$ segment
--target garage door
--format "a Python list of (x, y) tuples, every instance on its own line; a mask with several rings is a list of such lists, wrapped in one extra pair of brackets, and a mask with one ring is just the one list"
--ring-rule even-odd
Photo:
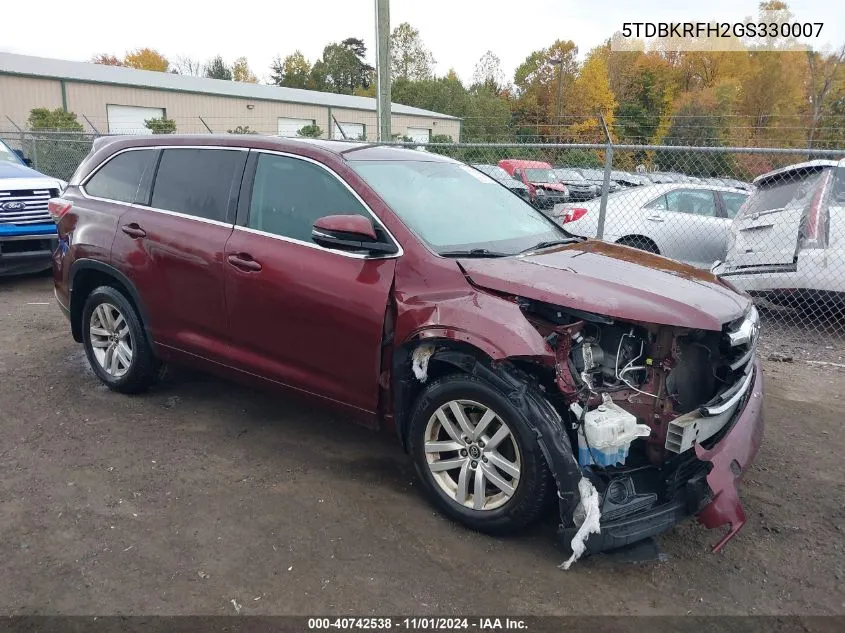
[(298, 131), (304, 127), (312, 125), (316, 122), (312, 119), (302, 119), (279, 117), (278, 120), (278, 135), (284, 137), (294, 137), (298, 135)]
[(407, 127), (406, 135), (410, 138), (415, 142), (420, 143), (428, 143), (430, 140), (430, 130), (423, 128), (415, 128)]
[(145, 127), (145, 121), (154, 118), (163, 118), (165, 114), (165, 110), (161, 108), (129, 106), (119, 105), (107, 105), (108, 132), (112, 134), (152, 134), (151, 130)]
[[(342, 139), (355, 140), (364, 139), (365, 135), (365, 125), (359, 123), (335, 122), (333, 132), (333, 139)], [(342, 128), (343, 133), (340, 132)]]

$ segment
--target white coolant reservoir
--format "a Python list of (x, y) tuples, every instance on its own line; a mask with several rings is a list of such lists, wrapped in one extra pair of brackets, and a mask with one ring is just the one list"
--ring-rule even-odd
[[(594, 464), (609, 466), (624, 464), (627, 458), (631, 442), (638, 437), (648, 437), (652, 430), (646, 425), (638, 424), (636, 417), (613, 402), (607, 394), (603, 394), (602, 404), (586, 412), (583, 423), (578, 430), (578, 462), (583, 466)], [(569, 407), (580, 421), (583, 408), (576, 402)]]

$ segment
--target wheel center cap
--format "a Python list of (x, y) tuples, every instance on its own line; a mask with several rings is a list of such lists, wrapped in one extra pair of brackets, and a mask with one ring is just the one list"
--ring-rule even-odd
[(478, 459), (481, 455), (481, 451), (477, 445), (473, 445), (469, 447), (468, 451), (470, 456), (474, 459)]

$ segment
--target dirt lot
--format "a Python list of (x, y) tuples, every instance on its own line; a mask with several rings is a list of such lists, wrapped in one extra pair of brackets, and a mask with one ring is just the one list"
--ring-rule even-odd
[(568, 573), (555, 567), (565, 556), (554, 538), (554, 517), (527, 534), (512, 539), (496, 539), (466, 531), (439, 517), (420, 496), (411, 465), (391, 436), (374, 434), (296, 400), (251, 391), (201, 375), (176, 372), (145, 396), (129, 397), (111, 393), (96, 381), (54, 301), (49, 277), (0, 280), (0, 533), (0, 561), (0, 608), (4, 614), (235, 614), (234, 599), (246, 614), (492, 613), (545, 614), (845, 614), (845, 433), (845, 370), (796, 361), (767, 363), (767, 433), (760, 455), (741, 488), (750, 524), (719, 556), (708, 551), (719, 535), (690, 522), (660, 538), (669, 561), (631, 566), (600, 555), (580, 562)]

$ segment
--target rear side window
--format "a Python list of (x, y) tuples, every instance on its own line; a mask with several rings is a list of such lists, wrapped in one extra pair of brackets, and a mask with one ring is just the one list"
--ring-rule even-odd
[(163, 150), (153, 189), (151, 203), (152, 207), (185, 214), (209, 220), (226, 221), (231, 189), (238, 167), (243, 165), (244, 152), (233, 150), (211, 149), (177, 148)]
[(315, 220), (328, 215), (368, 215), (362, 204), (337, 178), (321, 167), (300, 159), (270, 154), (261, 154), (258, 159), (250, 205), (248, 227), (254, 229), (306, 242), (312, 242), (311, 233)]
[(126, 151), (115, 156), (99, 169), (87, 182), (84, 187), (85, 192), (90, 196), (128, 203), (136, 202), (140, 184), (145, 173), (153, 167), (156, 150), (152, 149)]
[(682, 189), (667, 192), (666, 197), (667, 210), (671, 212), (677, 212), (694, 215), (707, 216), (712, 217), (717, 215), (714, 197), (712, 192), (707, 190), (692, 190)]

